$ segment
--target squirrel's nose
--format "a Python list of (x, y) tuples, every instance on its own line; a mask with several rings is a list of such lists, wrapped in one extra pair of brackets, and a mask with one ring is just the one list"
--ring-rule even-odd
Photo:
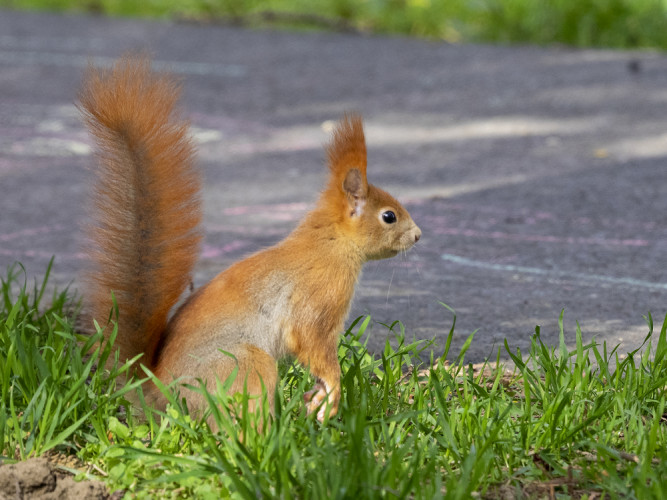
[(415, 243), (420, 240), (421, 234), (421, 230), (417, 227), (416, 227), (414, 239), (415, 239)]

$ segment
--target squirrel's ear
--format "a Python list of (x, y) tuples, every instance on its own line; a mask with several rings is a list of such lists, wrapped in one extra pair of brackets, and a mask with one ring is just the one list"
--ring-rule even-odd
[(361, 174), (360, 170), (356, 168), (352, 168), (347, 173), (343, 182), (342, 187), (347, 199), (350, 210), (350, 216), (357, 216), (361, 215), (366, 200), (367, 190), (367, 186)]

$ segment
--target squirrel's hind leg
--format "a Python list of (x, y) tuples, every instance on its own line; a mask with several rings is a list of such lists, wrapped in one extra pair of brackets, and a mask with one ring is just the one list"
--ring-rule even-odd
[[(267, 403), (270, 411), (274, 414), (275, 398), (275, 391), (278, 380), (277, 361), (265, 351), (251, 344), (240, 344), (231, 348), (223, 350), (227, 352), (217, 351), (205, 360), (199, 360), (194, 371), (196, 375), (182, 375), (179, 379), (182, 384), (197, 386), (196, 378), (203, 380), (209, 393), (215, 393), (219, 382), (224, 385), (229, 378), (236, 371), (235, 377), (227, 391), (229, 395), (244, 393), (248, 395), (247, 412), (253, 414)], [(180, 396), (185, 398), (190, 412), (194, 415), (200, 415), (207, 409), (209, 404), (206, 397), (200, 391), (181, 386)], [(154, 384), (144, 388), (147, 402), (161, 410), (166, 406), (166, 399)], [(214, 429), (218, 428), (211, 416), (208, 424)], [(164, 374), (158, 374), (163, 383), (170, 382)]]
[[(274, 393), (278, 382), (277, 361), (265, 351), (253, 345), (244, 343), (229, 350), (229, 354), (221, 352), (208, 362), (202, 371), (209, 391), (215, 391), (219, 380), (223, 384), (236, 372), (226, 394), (247, 394), (249, 398), (247, 408), (248, 412), (255, 413), (263, 404), (268, 404), (270, 411), (274, 412), (275, 397)], [(187, 396), (188, 404), (197, 407), (202, 408), (206, 403), (200, 394), (196, 394), (192, 401)]]
[[(259, 404), (263, 404), (262, 398), (266, 395), (271, 413), (274, 413), (275, 399), (274, 395), (278, 381), (277, 360), (262, 349), (250, 344), (242, 344), (238, 354), (235, 353), (238, 372), (230, 388), (230, 394), (245, 392), (249, 395), (254, 397), (249, 406), (249, 411), (255, 411)], [(221, 381), (231, 373), (226, 371), (226, 367), (221, 367), (216, 370), (216, 374)]]

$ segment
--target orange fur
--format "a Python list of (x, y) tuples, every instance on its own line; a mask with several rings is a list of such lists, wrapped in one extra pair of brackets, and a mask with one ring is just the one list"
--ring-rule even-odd
[[(336, 412), (340, 395), (337, 344), (363, 264), (368, 260), (390, 257), (410, 248), (422, 234), (407, 212), (392, 196), (367, 182), (366, 148), (361, 117), (345, 116), (337, 126), (327, 150), (330, 179), (315, 208), (285, 240), (232, 265), (188, 298), (167, 324), (167, 314), (188, 283), (198, 244), (199, 201), (191, 147), (184, 124), (171, 116), (177, 93), (171, 79), (150, 74), (147, 61), (125, 58), (111, 71), (90, 71), (80, 102), (86, 121), (98, 143), (101, 172), (95, 193), (99, 227), (92, 231), (91, 255), (96, 263), (88, 297), (95, 318), (105, 318), (109, 307), (109, 290), (114, 290), (120, 307), (119, 342), (122, 360), (142, 351), (146, 363), (162, 381), (203, 379), (211, 390), (238, 366), (238, 376), (231, 390), (241, 390), (245, 384), (250, 393), (261, 394), (262, 385), (272, 395), (277, 382), (276, 358), (293, 355), (321, 381), (306, 396), (307, 409), (323, 421), (327, 402), (330, 416)], [(198, 394), (185, 391), (190, 405), (197, 408), (205, 403)], [(160, 396), (154, 388), (148, 388), (149, 397), (160, 404)]]
[(152, 74), (148, 60), (123, 59), (110, 70), (89, 70), (79, 97), (79, 107), (97, 146), (97, 182), (93, 190), (94, 220), (89, 228), (90, 243), (87, 250), (94, 265), (86, 275), (86, 293), (91, 315), (100, 321), (109, 316), (112, 290), (119, 307), (119, 334), (116, 341), (122, 360), (154, 351), (166, 326), (169, 312), (190, 281), (190, 273), (196, 262), (200, 240), (199, 225), (201, 219), (199, 175), (193, 167), (195, 148), (188, 136), (188, 123), (177, 118), (173, 110), (181, 90), (170, 77)]

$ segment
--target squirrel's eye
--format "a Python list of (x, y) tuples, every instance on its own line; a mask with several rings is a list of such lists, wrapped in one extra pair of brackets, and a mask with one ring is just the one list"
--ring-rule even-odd
[(385, 223), (390, 224), (396, 223), (397, 219), (395, 213), (392, 211), (386, 211), (382, 213), (382, 219)]

